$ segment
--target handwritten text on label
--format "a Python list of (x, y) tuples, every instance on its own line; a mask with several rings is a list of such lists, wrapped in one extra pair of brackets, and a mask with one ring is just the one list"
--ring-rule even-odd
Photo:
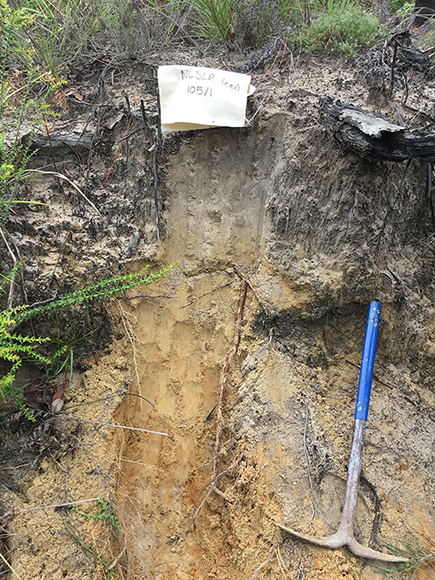
[(207, 96), (212, 97), (212, 94), (213, 90), (211, 87), (193, 86), (188, 86), (187, 89), (188, 94), (195, 94), (199, 96)]

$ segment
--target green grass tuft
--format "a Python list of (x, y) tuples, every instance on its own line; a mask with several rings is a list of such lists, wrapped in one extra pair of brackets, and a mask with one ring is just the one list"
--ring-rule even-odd
[(381, 549), (395, 556), (407, 558), (409, 562), (400, 563), (392, 566), (384, 565), (371, 562), (370, 564), (373, 569), (383, 574), (383, 580), (411, 580), (415, 577), (419, 570), (425, 571), (428, 578), (435, 577), (435, 540), (430, 533), (420, 521), (421, 531), (407, 529), (405, 536), (401, 539), (383, 540), (375, 539)]

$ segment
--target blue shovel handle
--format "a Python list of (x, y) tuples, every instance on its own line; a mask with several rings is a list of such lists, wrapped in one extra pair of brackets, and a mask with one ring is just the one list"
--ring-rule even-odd
[(372, 381), (378, 329), (381, 311), (381, 304), (377, 301), (372, 301), (369, 305), (365, 334), (358, 389), (356, 408), (355, 415), (355, 419), (360, 419), (367, 421)]

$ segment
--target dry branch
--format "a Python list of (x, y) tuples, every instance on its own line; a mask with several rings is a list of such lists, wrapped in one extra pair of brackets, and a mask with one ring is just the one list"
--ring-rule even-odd
[(2, 560), (8, 567), (12, 573), (19, 579), (17, 580), (21, 580), (21, 578), (9, 563), (0, 552), (0, 557)]
[(222, 289), (230, 285), (234, 282), (234, 280), (230, 280), (229, 282), (220, 286), (216, 287), (209, 291), (193, 299), (193, 300), (186, 304), (180, 307), (180, 309), (186, 308), (187, 307), (193, 304), (200, 299), (208, 295), (217, 290)]
[(153, 132), (149, 121), (150, 117), (145, 113), (144, 102), (142, 98), (140, 103), (141, 107), (141, 111), (144, 125), (148, 128), (148, 130), (150, 141), (150, 148), (147, 150), (152, 153), (151, 161), (152, 169), (154, 180), (154, 191), (155, 213), (155, 220), (157, 237), (160, 242), (159, 218), (158, 203), (158, 181), (156, 163), (156, 151), (157, 145), (155, 142)]
[(176, 439), (172, 436), (166, 433), (139, 428), (102, 422), (88, 420), (80, 418), (73, 417), (68, 415), (62, 414), (61, 417), (67, 419), (75, 421), (80, 423), (81, 422), (102, 426), (106, 426), (111, 427), (122, 429), (147, 433), (159, 435), (170, 438), (172, 441), (176, 442)]
[(141, 294), (139, 295), (129, 296), (115, 297), (117, 301), (118, 300), (132, 300), (138, 298), (150, 298), (155, 299), (160, 298), (171, 299), (176, 297), (177, 296), (167, 295), (147, 295)]
[(238, 379), (247, 372), (252, 364), (263, 350), (269, 346), (272, 341), (273, 333), (273, 329), (270, 329), (269, 334), (269, 338), (268, 342), (261, 347), (257, 351), (251, 358), (242, 370), (238, 377), (237, 376)]
[(306, 459), (307, 467), (308, 479), (311, 493), (312, 503), (312, 514), (311, 519), (314, 520), (315, 514), (315, 507), (314, 494), (311, 476), (309, 456), (307, 448), (306, 439), (309, 415), (308, 411), (308, 407), (305, 395), (303, 395), (303, 398), (305, 406), (305, 419), (303, 439), (304, 454)]
[(145, 401), (153, 407), (155, 405), (147, 399), (141, 395), (136, 393), (115, 393), (115, 394), (82, 403), (74, 404), (68, 404), (68, 409), (70, 410), (73, 408), (79, 407), (84, 405), (88, 406), (88, 405), (101, 402), (105, 402), (117, 397), (124, 398), (122, 397), (130, 396), (137, 397)]
[(82, 214), (83, 218), (85, 214), (85, 206), (88, 187), (92, 156), (92, 152), (95, 142), (97, 136), (100, 130), (100, 125), (103, 117), (106, 111), (106, 107), (100, 109), (98, 117), (96, 129), (92, 136), (91, 141), (88, 148), (88, 154), (86, 174), (85, 178), (83, 195)]
[(53, 509), (58, 510), (62, 508), (70, 508), (71, 506), (100, 500), (99, 496), (94, 498), (86, 499), (85, 500), (71, 501), (65, 503), (46, 505), (23, 509), (14, 509), (7, 512), (3, 514), (0, 518), (0, 525), (4, 525), (12, 519), (18, 515), (34, 511), (44, 510), (49, 509)]
[(272, 554), (269, 558), (256, 569), (252, 578), (252, 580), (256, 580), (257, 579), (260, 572), (260, 571), (272, 561), (276, 558), (276, 556)]
[(118, 306), (124, 328), (133, 350), (133, 362), (134, 370), (139, 391), (141, 399), (140, 400), (140, 407), (141, 411), (143, 410), (142, 399), (142, 390), (139, 372), (139, 368), (138, 359), (139, 358), (137, 346), (136, 344), (139, 340), (135, 334), (132, 322), (129, 317), (126, 311), (122, 307), (118, 302)]
[(234, 265), (233, 267), (238, 276), (243, 280), (244, 280), (249, 287), (253, 293), (264, 313), (267, 314), (266, 310), (257, 293), (252, 283), (246, 274), (242, 271), (236, 266)]
[(84, 198), (98, 214), (103, 220), (104, 217), (97, 208), (84, 194), (77, 185), (64, 175), (63, 174), (51, 171), (46, 171), (35, 169), (28, 169), (23, 172), (23, 176), (31, 174), (48, 175), (52, 175), (59, 179), (66, 181)]
[[(13, 294), (15, 279), (16, 272), (14, 270), (10, 283), (8, 299), (7, 304), (7, 310), (11, 309), (12, 308), (13, 300)], [(14, 266), (16, 266), (18, 262), (7, 241), (2, 229), (0, 227), (0, 233), (9, 252), (10, 253), (14, 263)]]
[(215, 488), (215, 486), (218, 480), (219, 479), (229, 471), (225, 470), (219, 474), (206, 484), (202, 489), (199, 494), (199, 498), (200, 497), (203, 491), (211, 484), (210, 488), (207, 493), (206, 495), (195, 511), (192, 517), (193, 524), (195, 525), (195, 519), (197, 515), (200, 511), (202, 507), (212, 492)]

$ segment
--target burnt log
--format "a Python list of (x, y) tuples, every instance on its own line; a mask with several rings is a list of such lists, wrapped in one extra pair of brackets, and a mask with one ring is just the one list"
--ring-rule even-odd
[[(78, 134), (59, 135), (53, 134), (48, 135), (36, 134), (31, 137), (30, 150), (38, 150), (43, 151), (56, 150), (64, 153), (73, 150), (78, 150), (82, 152), (87, 152), (91, 148), (93, 136), (93, 133), (89, 132)], [(22, 139), (22, 143), (27, 142), (31, 135), (26, 135)]]
[(435, 134), (431, 134), (414, 131), (410, 131), (382, 116), (372, 112), (366, 111), (358, 107), (338, 102), (334, 103), (331, 98), (323, 98), (320, 105), (320, 117), (322, 122), (332, 133), (335, 139), (343, 149), (355, 152), (360, 156), (374, 162), (381, 161), (394, 161), (399, 162), (414, 158), (418, 158), (431, 163), (435, 163)]

